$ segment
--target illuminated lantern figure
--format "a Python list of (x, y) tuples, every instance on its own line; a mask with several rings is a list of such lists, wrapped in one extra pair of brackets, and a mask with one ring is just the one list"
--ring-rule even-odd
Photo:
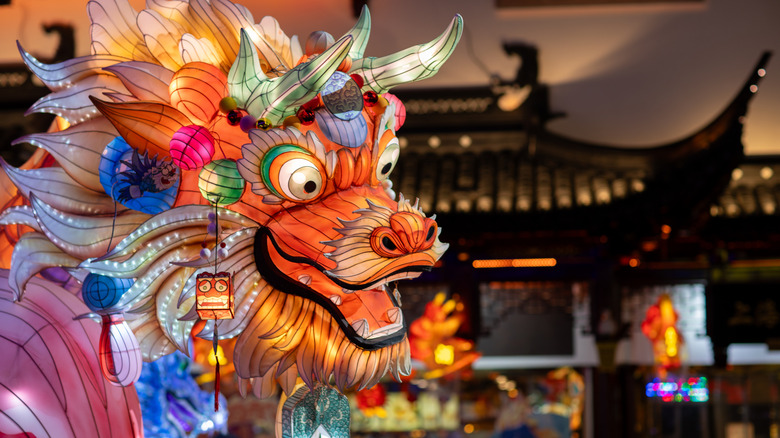
[(226, 272), (215, 273), (203, 272), (197, 275), (196, 295), (197, 307), (197, 312), (201, 319), (232, 319), (234, 316), (234, 300), (230, 274)]
[(641, 326), (642, 331), (652, 342), (655, 360), (660, 372), (664, 377), (667, 369), (680, 367), (681, 363), (681, 353), (683, 346), (683, 338), (676, 326), (678, 316), (668, 295), (663, 293), (656, 303), (647, 310), (646, 317)]
[(169, 145), (171, 158), (176, 165), (182, 169), (187, 170), (192, 170), (200, 168), (210, 162), (215, 152), (214, 139), (210, 132), (204, 126), (191, 125), (180, 127), (174, 134)]
[(198, 186), (203, 197), (207, 199), (212, 205), (224, 206), (232, 204), (239, 200), (244, 190), (245, 182), (238, 171), (234, 160), (222, 160), (214, 161), (205, 166), (200, 172)]
[(138, 341), (125, 320), (120, 310), (116, 308), (122, 297), (133, 284), (135, 280), (112, 277), (91, 273), (82, 282), (82, 297), (87, 306), (102, 316), (101, 332), (99, 343), (99, 359), (102, 372), (105, 378), (113, 384), (119, 386), (128, 386), (139, 378), (142, 368), (141, 353)]
[[(26, 284), (38, 274), (53, 267), (79, 281), (91, 273), (136, 281), (106, 313), (108, 326), (125, 326), (114, 315), (124, 310), (130, 332), (137, 333), (142, 360), (153, 361), (177, 350), (187, 353), (192, 334), (208, 341), (235, 339), (233, 361), (241, 389), (251, 386), (255, 396), (270, 397), (282, 389), (289, 400), (301, 389), (301, 400), (339, 400), (345, 390), (373, 387), (388, 373), (398, 380), (412, 372), (408, 328), (401, 315), (401, 292), (387, 285), (416, 278), (437, 263), (447, 249), (434, 218), (415, 203), (392, 191), (391, 174), (401, 158), (397, 132), (403, 121), (400, 103), (388, 95), (392, 89), (434, 76), (453, 52), (462, 34), (463, 19), (456, 15), (439, 35), (424, 43), (378, 57), (366, 55), (372, 20), (366, 7), (353, 27), (335, 39), (322, 31), (313, 38), (306, 55), (298, 39), (287, 36), (272, 16), (256, 21), (247, 8), (227, 0), (151, 2), (139, 13), (124, 0), (92, 0), (87, 3), (92, 29), (91, 55), (45, 66), (22, 49), (23, 61), (52, 92), (35, 103), (30, 112), (54, 112), (71, 124), (66, 130), (23, 137), (50, 151), (54, 165), (28, 170), (2, 164), (2, 173), (26, 198), (22, 207), (2, 211), (1, 225), (28, 227), (14, 244), (9, 274), (0, 281), (22, 301)], [(431, 346), (441, 361), (460, 365), (462, 357), (474, 357), (469, 346), (446, 336)], [(170, 164), (176, 170), (178, 181), (168, 188), (151, 186), (153, 167), (170, 183)], [(229, 272), (226, 304), (219, 278), (197, 278), (201, 272)], [(152, 209), (137, 210), (130, 201), (161, 195), (164, 199)], [(330, 413), (309, 412), (291, 401), (292, 410), (325, 421)], [(322, 425), (328, 434), (349, 430), (347, 424)], [(115, 191), (120, 183), (127, 183), (126, 191)]]
[(454, 336), (463, 322), (463, 313), (458, 308), (459, 304), (453, 299), (447, 300), (445, 293), (438, 293), (432, 301), (427, 304), (423, 316), (412, 322), (410, 328), (411, 357), (423, 362), (428, 370), (422, 376), (427, 379), (439, 378), (464, 369), (481, 356), (478, 352), (474, 351), (474, 342)]

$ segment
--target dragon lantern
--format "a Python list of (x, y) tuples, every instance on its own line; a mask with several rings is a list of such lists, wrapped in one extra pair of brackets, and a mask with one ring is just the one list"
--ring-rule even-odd
[[(176, 350), (187, 352), (189, 337), (236, 339), (233, 360), (243, 388), (250, 385), (258, 396), (270, 396), (279, 387), (292, 396), (298, 377), (308, 386), (331, 385), (341, 390), (370, 387), (388, 372), (397, 378), (411, 371), (406, 322), (402, 318), (397, 280), (413, 278), (433, 266), (446, 249), (435, 220), (400, 195), (397, 200), (389, 178), (401, 152), (395, 133), (406, 117), (401, 101), (387, 92), (396, 86), (433, 76), (452, 52), (462, 33), (462, 18), (457, 15), (441, 35), (429, 42), (380, 58), (364, 56), (370, 30), (369, 12), (365, 7), (355, 26), (339, 39), (315, 31), (303, 45), (286, 35), (271, 16), (256, 22), (245, 7), (223, 0), (152, 0), (138, 13), (123, 0), (92, 0), (87, 6), (91, 22), (92, 54), (51, 65), (41, 63), (19, 46), (24, 62), (52, 92), (31, 106), (30, 112), (54, 113), (69, 126), (63, 130), (27, 135), (15, 141), (37, 146), (53, 157), (53, 165), (18, 169), (3, 163), (1, 175), (14, 184), (4, 194), (1, 224), (12, 231), (3, 241), (15, 246), (3, 278), (4, 300), (26, 300), (26, 285), (44, 283), (51, 289), (73, 290), (90, 274), (132, 283), (90, 315), (128, 325), (121, 338), (112, 337), (108, 371), (137, 367), (137, 360), (152, 361)], [(200, 319), (196, 303), (198, 277), (208, 272), (230, 277), (232, 314), (223, 319)], [(0, 331), (12, 330), (3, 319)]]

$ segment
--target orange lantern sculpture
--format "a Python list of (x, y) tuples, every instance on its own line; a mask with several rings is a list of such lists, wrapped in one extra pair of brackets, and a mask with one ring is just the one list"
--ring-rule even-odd
[[(77, 283), (90, 273), (135, 281), (106, 314), (133, 313), (126, 323), (137, 337), (143, 361), (152, 361), (176, 350), (187, 351), (192, 334), (208, 340), (236, 339), (233, 361), (242, 386), (251, 384), (258, 395), (270, 396), (280, 388), (292, 396), (298, 377), (310, 388), (333, 385), (339, 390), (374, 386), (388, 371), (397, 379), (411, 372), (407, 327), (400, 310), (400, 293), (387, 285), (430, 270), (448, 247), (438, 239), (440, 228), (415, 203), (395, 194), (389, 177), (401, 155), (396, 133), (404, 119), (401, 102), (388, 95), (392, 88), (433, 76), (453, 52), (462, 32), (462, 17), (455, 16), (442, 34), (430, 41), (381, 58), (364, 55), (372, 25), (367, 7), (341, 38), (317, 38), (305, 55), (297, 38), (289, 38), (271, 16), (257, 23), (247, 9), (228, 0), (151, 2), (139, 13), (123, 0), (92, 0), (87, 6), (93, 29), (90, 55), (47, 66), (20, 48), (25, 63), (52, 92), (34, 104), (30, 112), (53, 112), (71, 124), (65, 131), (29, 135), (19, 139), (48, 150), (58, 165), (34, 170), (16, 169), (2, 162), (2, 171), (28, 202), (2, 212), (0, 225), (30, 227), (15, 243), (7, 285), (18, 301), (32, 278), (50, 268), (61, 268)], [(120, 136), (136, 156), (165, 165), (194, 151), (192, 163), (178, 167), (176, 192), (143, 191), (166, 195), (164, 208), (142, 211), (116, 202), (112, 189), (101, 184), (101, 169), (109, 172), (117, 166), (101, 165), (105, 148)], [(197, 279), (200, 272), (232, 272), (233, 313), (226, 309), (211, 309), (207, 291), (198, 308), (199, 286), (219, 289), (219, 279)], [(137, 168), (139, 190), (161, 167)]]
[(683, 346), (683, 338), (676, 326), (678, 318), (677, 312), (675, 311), (670, 297), (666, 294), (662, 294), (658, 299), (658, 301), (647, 310), (646, 317), (641, 326), (642, 331), (652, 342), (655, 361), (659, 367), (659, 371), (663, 374), (670, 368), (678, 368), (681, 364), (681, 353)]

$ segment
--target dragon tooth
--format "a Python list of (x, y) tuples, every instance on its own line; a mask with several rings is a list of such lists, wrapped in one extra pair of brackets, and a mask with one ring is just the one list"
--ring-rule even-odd
[(346, 294), (351, 294), (355, 293), (355, 291), (350, 289), (342, 288), (342, 292)]
[(303, 274), (298, 277), (298, 281), (307, 286), (311, 284), (312, 278), (311, 276), (306, 274)]
[(355, 331), (359, 336), (363, 337), (367, 337), (369, 333), (369, 328), (367, 320), (364, 318), (352, 322), (352, 326)]
[(401, 300), (401, 295), (397, 288), (397, 286), (393, 291), (394, 297), (399, 306), (401, 306), (402, 305)]
[(338, 295), (333, 295), (329, 298), (336, 306), (340, 306), (342, 303), (342, 298)]
[(388, 309), (386, 313), (387, 319), (392, 323), (397, 323), (401, 321), (402, 314), (400, 308), (396, 307), (395, 307)]

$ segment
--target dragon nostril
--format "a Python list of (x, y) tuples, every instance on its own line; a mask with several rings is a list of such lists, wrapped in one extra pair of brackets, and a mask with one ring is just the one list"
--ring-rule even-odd
[(391, 239), (386, 236), (384, 237), (383, 237), (381, 241), (383, 246), (389, 250), (391, 251), (395, 251), (398, 247), (393, 243)]
[(425, 241), (431, 240), (434, 236), (435, 227), (431, 226), (428, 231), (426, 237)]

